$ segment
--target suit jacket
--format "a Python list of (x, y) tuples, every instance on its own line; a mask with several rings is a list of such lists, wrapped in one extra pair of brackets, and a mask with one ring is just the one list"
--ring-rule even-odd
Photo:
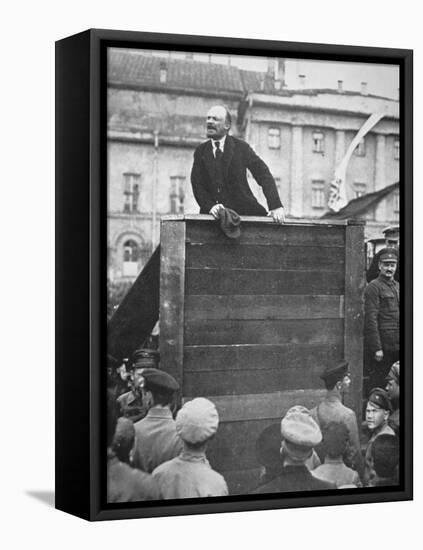
[(280, 476), (265, 484), (258, 487), (253, 493), (260, 494), (279, 492), (312, 491), (310, 490), (325, 490), (336, 489), (336, 485), (333, 483), (319, 479), (313, 476), (306, 467), (305, 465), (294, 466), (290, 465), (284, 467)]
[(221, 203), (227, 208), (231, 208), (241, 215), (265, 216), (267, 212), (263, 206), (258, 203), (248, 184), (247, 177), (247, 169), (249, 170), (257, 182), (262, 188), (267, 201), (269, 210), (275, 209), (282, 206), (274, 179), (267, 166), (246, 142), (237, 138), (227, 135), (225, 142), (223, 156), (223, 185), (220, 191), (215, 182), (216, 161), (214, 157), (211, 139), (198, 146), (194, 153), (194, 161), (191, 176), (191, 181), (194, 195), (200, 207), (200, 213), (209, 213), (214, 204)]

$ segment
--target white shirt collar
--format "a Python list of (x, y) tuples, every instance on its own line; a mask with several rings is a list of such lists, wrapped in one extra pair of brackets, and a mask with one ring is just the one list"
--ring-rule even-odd
[(213, 150), (213, 154), (215, 157), (216, 146), (215, 142), (218, 141), (220, 142), (220, 149), (222, 152), (222, 153), (224, 152), (224, 148), (226, 137), (226, 135), (224, 135), (221, 139), (217, 140), (215, 140), (211, 139)]

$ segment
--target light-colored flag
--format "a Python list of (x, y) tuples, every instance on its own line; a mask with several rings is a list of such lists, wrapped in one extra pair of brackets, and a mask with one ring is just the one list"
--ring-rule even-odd
[(349, 146), (343, 158), (337, 167), (336, 166), (334, 177), (330, 185), (328, 204), (329, 209), (335, 212), (337, 212), (347, 204), (346, 185), (346, 172), (349, 161), (353, 152), (365, 135), (383, 118), (384, 114), (382, 113), (375, 113), (370, 116), (359, 130)]

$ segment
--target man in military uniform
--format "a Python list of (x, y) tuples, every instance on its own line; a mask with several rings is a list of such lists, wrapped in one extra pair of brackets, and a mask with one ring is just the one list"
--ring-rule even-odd
[(390, 370), (386, 379), (386, 392), (387, 392), (393, 409), (389, 419), (389, 424), (394, 431), (397, 436), (399, 436), (400, 426), (400, 413), (399, 409), (400, 395), (400, 362), (398, 361), (393, 364)]
[(147, 409), (143, 402), (139, 386), (141, 374), (144, 368), (156, 367), (158, 363), (158, 352), (152, 349), (140, 348), (134, 352), (131, 360), (130, 373), (130, 385), (131, 389), (127, 392), (123, 394), (117, 399), (120, 415), (131, 420), (135, 423), (144, 418), (147, 413)]
[(369, 283), (365, 290), (364, 296), (365, 304), (365, 322), (364, 329), (365, 351), (365, 373), (368, 377), (368, 388), (384, 386), (386, 377), (392, 364), (399, 360), (399, 318), (400, 314), (399, 301), (399, 283), (393, 278), (397, 268), (398, 252), (391, 248), (386, 248), (381, 251), (379, 265), (380, 274), (377, 278)]
[(143, 404), (148, 408), (148, 413), (143, 419), (135, 423), (135, 430), (136, 436), (134, 448), (133, 461), (134, 466), (150, 474), (159, 465), (179, 455), (183, 448), (183, 444), (176, 430), (176, 424), (173, 418), (171, 407), (174, 401), (175, 393), (180, 389), (177, 381), (169, 374), (155, 368), (146, 368), (141, 371), (139, 385), (142, 395)]
[(129, 456), (134, 442), (135, 432), (133, 423), (127, 418), (120, 417), (117, 420), (116, 426), (111, 445), (108, 449), (107, 478), (107, 496), (108, 502), (134, 502), (148, 500), (158, 500), (160, 497), (159, 490), (156, 483), (151, 475), (130, 466)]
[(280, 475), (257, 488), (253, 493), (271, 493), (336, 489), (335, 484), (315, 478), (304, 464), (311, 455), (314, 447), (322, 441), (322, 435), (319, 427), (306, 407), (298, 406), (293, 406), (286, 414), (281, 423), (281, 459), (283, 466)]
[[(311, 410), (311, 414), (320, 427), (323, 432), (331, 422), (343, 423), (348, 431), (348, 442), (346, 451), (343, 458), (348, 467), (351, 467), (362, 475), (363, 471), (363, 464), (360, 445), (360, 441), (357, 420), (355, 412), (343, 404), (344, 395), (348, 393), (351, 383), (350, 373), (348, 369), (349, 365), (347, 361), (342, 361), (327, 367), (320, 377), (324, 382), (327, 392), (325, 397), (319, 405)], [(324, 448), (320, 447), (317, 450), (321, 460), (324, 461)]]
[(388, 425), (389, 416), (392, 410), (390, 401), (387, 392), (380, 388), (373, 388), (370, 393), (366, 409), (366, 423), (371, 435), (365, 453), (365, 462), (364, 485), (369, 486), (373, 485), (376, 474), (373, 467), (372, 448), (376, 438), (383, 434), (395, 435), (393, 429)]
[(176, 429), (178, 434), (183, 442), (183, 450), (180, 455), (158, 466), (153, 472), (153, 477), (159, 486), (161, 497), (165, 499), (222, 496), (228, 496), (228, 488), (225, 480), (222, 475), (212, 469), (206, 457), (206, 451), (208, 443), (216, 434), (219, 422), (218, 412), (214, 404), (206, 398), (199, 397), (185, 403), (176, 416)]
[[(382, 230), (385, 238), (385, 248), (392, 248), (396, 249), (399, 256), (399, 226), (390, 226)], [(366, 278), (368, 283), (377, 278), (379, 274), (379, 265), (380, 257), (382, 250), (374, 255), (371, 263), (368, 269), (366, 274)], [(397, 269), (394, 276), (395, 280), (399, 282), (399, 276), (400, 272), (398, 263)]]

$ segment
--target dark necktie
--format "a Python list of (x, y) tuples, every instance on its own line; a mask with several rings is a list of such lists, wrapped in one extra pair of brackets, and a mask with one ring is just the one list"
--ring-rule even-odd
[(220, 143), (219, 141), (215, 141), (214, 143), (216, 148), (215, 151), (215, 157), (216, 161), (221, 161), (223, 156), (223, 153), (220, 147)]
[(215, 141), (214, 143), (216, 148), (215, 151), (215, 182), (217, 189), (218, 196), (218, 200), (221, 200), (221, 195), (224, 182), (223, 173), (223, 153), (220, 147), (220, 141)]

